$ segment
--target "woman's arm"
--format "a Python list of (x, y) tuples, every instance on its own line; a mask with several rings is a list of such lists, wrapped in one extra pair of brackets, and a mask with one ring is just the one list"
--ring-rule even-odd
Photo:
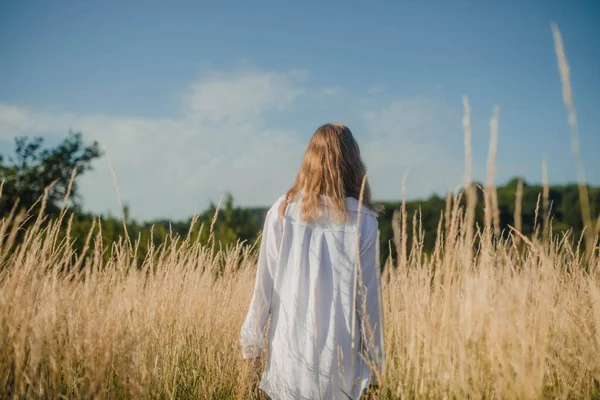
[(264, 337), (265, 330), (270, 312), (271, 299), (273, 290), (273, 279), (278, 257), (280, 237), (279, 226), (282, 222), (278, 220), (277, 210), (274, 206), (267, 214), (263, 230), (254, 289), (253, 295), (247, 316), (241, 330), (241, 341), (243, 358), (255, 358), (260, 356), (262, 350), (265, 346)]

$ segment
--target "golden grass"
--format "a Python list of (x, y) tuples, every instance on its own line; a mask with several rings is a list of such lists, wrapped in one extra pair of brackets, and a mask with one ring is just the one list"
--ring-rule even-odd
[[(134, 250), (125, 239), (112, 245), (108, 262), (103, 262), (100, 231), (90, 234), (87, 255), (78, 257), (58, 233), (63, 220), (45, 221), (41, 213), (25, 232), (20, 245), (13, 242), (24, 215), (4, 217), (0, 227), (0, 397), (57, 398), (125, 398), (251, 398), (255, 381), (248, 365), (240, 357), (239, 330), (249, 303), (254, 278), (256, 257), (250, 246), (240, 245), (217, 251), (184, 238), (171, 237), (154, 249), (141, 267), (134, 267)], [(597, 395), (600, 378), (600, 260), (597, 250), (587, 261), (567, 238), (526, 239), (522, 250), (512, 236), (501, 240), (494, 236), (492, 249), (480, 248), (468, 264), (463, 254), (473, 245), (466, 241), (464, 213), (455, 195), (449, 213), (451, 230), (440, 229), (435, 253), (426, 257), (415, 239), (404, 265), (386, 265), (383, 275), (387, 367), (381, 389), (373, 398), (451, 398), (529, 398), (552, 397), (589, 398)], [(476, 241), (483, 246), (493, 241), (480, 237), (494, 232), (476, 230)]]
[[(239, 359), (238, 334), (249, 298), (255, 258), (249, 247), (237, 246), (212, 255), (210, 250), (190, 241), (179, 243), (173, 237), (160, 248), (153, 249), (153, 255), (140, 269), (132, 268), (131, 250), (125, 241), (113, 245), (110, 261), (103, 264), (100, 231), (96, 235), (92, 251), (83, 260), (81, 273), (76, 267), (80, 259), (74, 256), (68, 244), (57, 240), (57, 223), (49, 223), (36, 232), (31, 227), (28, 241), (11, 249), (11, 242), (2, 244), (2, 257), (7, 257), (0, 275), (0, 398), (14, 397), (53, 398), (127, 397), (146, 398), (152, 397), (243, 398), (251, 383), (249, 372)], [(14, 232), (16, 226), (5, 219), (1, 228), (2, 232)]]

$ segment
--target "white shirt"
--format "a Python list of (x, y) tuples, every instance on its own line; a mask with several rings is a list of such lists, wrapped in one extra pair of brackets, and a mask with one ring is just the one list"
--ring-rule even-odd
[[(265, 346), (264, 334), (269, 318), (267, 358), (260, 386), (272, 399), (358, 399), (363, 389), (367, 388), (373, 376), (365, 357), (382, 370), (384, 365), (383, 322), (381, 282), (377, 248), (378, 222), (376, 213), (365, 207), (361, 207), (360, 218), (358, 201), (351, 197), (346, 197), (347, 221), (338, 223), (329, 214), (327, 206), (322, 208), (320, 221), (316, 223), (307, 223), (301, 219), (300, 196), (288, 205), (284, 218), (279, 218), (278, 212), (283, 196), (268, 211), (264, 227), (253, 296), (246, 319), (241, 330), (241, 341), (244, 359), (258, 357)], [(329, 198), (321, 195), (324, 204), (328, 204)]]

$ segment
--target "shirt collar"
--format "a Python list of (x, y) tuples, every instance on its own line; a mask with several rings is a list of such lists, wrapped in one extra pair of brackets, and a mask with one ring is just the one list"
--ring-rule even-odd
[[(359, 213), (359, 202), (356, 198), (349, 196), (345, 197), (346, 209), (348, 212), (352, 212)], [(377, 213), (367, 207), (363, 204), (360, 208), (360, 213), (371, 215), (377, 217)], [(320, 196), (324, 203), (327, 203), (331, 201), (331, 197), (326, 196), (322, 195)], [(304, 195), (304, 191), (302, 188), (299, 192), (300, 198)]]

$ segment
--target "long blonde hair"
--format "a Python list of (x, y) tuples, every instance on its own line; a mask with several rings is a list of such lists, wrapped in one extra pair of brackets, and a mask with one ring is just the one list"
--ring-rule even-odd
[[(279, 210), (280, 217), (284, 216), (288, 204), (294, 200), (300, 191), (304, 191), (301, 203), (302, 217), (306, 222), (317, 218), (321, 204), (321, 195), (326, 196), (331, 200), (330, 205), (334, 214), (341, 220), (345, 220), (347, 215), (345, 197), (352, 197), (359, 199), (362, 184), (366, 174), (366, 168), (361, 158), (358, 145), (348, 127), (340, 124), (325, 124), (318, 128), (312, 136), (305, 152), (302, 164), (294, 185), (287, 192), (284, 200), (281, 204)], [(379, 211), (378, 207), (372, 203), (370, 187), (366, 181), (363, 193), (363, 205), (374, 211)]]

